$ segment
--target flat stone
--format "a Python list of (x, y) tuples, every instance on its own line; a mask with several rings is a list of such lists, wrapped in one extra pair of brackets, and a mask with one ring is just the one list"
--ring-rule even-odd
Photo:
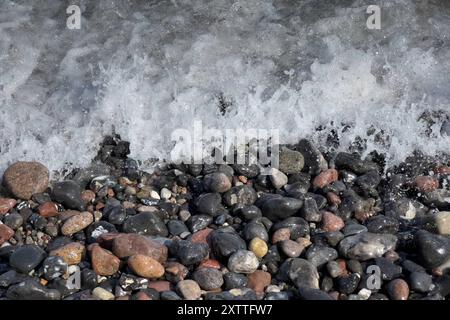
[(92, 214), (89, 212), (80, 212), (80, 213), (71, 217), (65, 221), (61, 228), (61, 233), (64, 235), (71, 235), (84, 229), (94, 222), (94, 218)]
[(64, 207), (68, 209), (72, 209), (82, 211), (85, 205), (82, 199), (81, 191), (81, 187), (75, 182), (71, 180), (65, 180), (67, 181), (58, 182), (54, 184), (51, 195), (52, 200), (56, 202), (61, 203)]
[(168, 229), (164, 223), (155, 213), (151, 212), (143, 212), (130, 217), (124, 222), (123, 227), (123, 231), (126, 233), (134, 233), (147, 235), (167, 237), (168, 233)]
[(114, 294), (101, 287), (96, 287), (92, 292), (92, 297), (97, 300), (114, 300), (115, 298)]
[(35, 245), (23, 245), (14, 250), (10, 257), (9, 262), (12, 267), (19, 271), (23, 273), (28, 273), (32, 270), (42, 262), (46, 256), (45, 251), (39, 247)]
[(77, 242), (74, 242), (67, 244), (57, 249), (53, 250), (48, 254), (51, 256), (58, 256), (63, 258), (65, 262), (69, 265), (74, 265), (80, 263), (83, 259), (85, 255), (86, 251), (86, 249), (81, 243)]
[(38, 211), (41, 216), (46, 217), (53, 217), (58, 215), (59, 213), (57, 204), (53, 202), (45, 202), (38, 207)]
[(311, 262), (314, 266), (319, 267), (323, 266), (325, 264), (330, 261), (334, 260), (338, 258), (338, 252), (334, 249), (330, 247), (324, 245), (314, 244), (309, 247), (306, 253), (306, 259)]
[(388, 251), (395, 249), (397, 241), (397, 237), (389, 234), (375, 234), (367, 232), (362, 232), (355, 235), (344, 238), (339, 244), (339, 250), (342, 255), (348, 258), (363, 261), (379, 257)]
[(7, 168), (3, 176), (3, 182), (6, 188), (17, 198), (29, 200), (33, 194), (43, 192), (48, 188), (49, 178), (49, 171), (45, 166), (38, 162), (17, 162)]
[(61, 295), (58, 290), (52, 289), (48, 289), (36, 281), (31, 279), (11, 286), (6, 293), (6, 298), (13, 300), (61, 300)]
[(266, 196), (260, 200), (259, 206), (264, 216), (273, 221), (277, 221), (282, 220), (295, 214), (303, 205), (303, 201), (295, 198), (276, 196), (270, 195), (272, 196)]
[(134, 234), (120, 234), (119, 236), (115, 237), (112, 243), (112, 250), (115, 255), (120, 258), (125, 258), (136, 254), (140, 254), (152, 257), (160, 263), (164, 263), (167, 259), (168, 253), (168, 249), (165, 245), (158, 242), (150, 239), (142, 235)]

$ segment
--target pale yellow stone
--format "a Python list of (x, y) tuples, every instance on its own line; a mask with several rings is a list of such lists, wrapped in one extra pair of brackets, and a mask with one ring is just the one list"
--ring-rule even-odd
[(268, 246), (266, 242), (261, 239), (256, 237), (252, 239), (249, 245), (249, 249), (257, 256), (255, 257), (261, 258), (263, 257), (267, 254), (268, 250)]

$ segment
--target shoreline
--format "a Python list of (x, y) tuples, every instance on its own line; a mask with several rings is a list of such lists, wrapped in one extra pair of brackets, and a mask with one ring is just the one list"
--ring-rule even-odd
[(10, 195), (0, 194), (0, 299), (126, 299), (199, 299), (314, 300), (445, 299), (449, 291), (450, 237), (450, 167), (448, 157), (431, 157), (415, 154), (396, 166), (384, 169), (383, 156), (376, 153), (365, 159), (349, 153), (323, 153), (307, 139), (281, 149), (279, 169), (272, 169), (272, 175), (261, 175), (258, 166), (236, 165), (175, 165), (168, 163), (151, 173), (140, 171), (136, 161), (129, 158), (129, 143), (117, 137), (106, 137), (92, 166), (75, 170), (58, 181), (49, 181), (49, 171), (42, 164), (28, 162), (12, 165), (4, 173), (3, 181)]

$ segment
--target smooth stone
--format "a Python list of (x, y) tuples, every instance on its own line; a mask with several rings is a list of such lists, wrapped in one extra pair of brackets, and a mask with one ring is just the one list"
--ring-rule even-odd
[(450, 237), (446, 236), (438, 235), (433, 234), (424, 230), (419, 230), (415, 235), (414, 240), (417, 247), (417, 251), (420, 258), (424, 266), (431, 269), (435, 268), (448, 261), (450, 257)]
[(231, 189), (232, 185), (231, 184), (230, 178), (224, 173), (220, 172), (216, 172), (209, 174), (205, 175), (203, 182), (205, 186), (206, 189), (209, 190), (213, 192), (222, 193), (226, 192)]
[(126, 258), (133, 255), (140, 254), (152, 257), (159, 262), (162, 263), (166, 262), (168, 255), (168, 249), (165, 245), (158, 242), (154, 240), (150, 239), (145, 236), (136, 234), (121, 234), (113, 240), (112, 245), (112, 253), (119, 258)]
[(72, 209), (82, 211), (84, 208), (84, 204), (82, 200), (81, 188), (76, 182), (69, 180), (65, 180), (67, 181), (58, 182), (53, 185), (53, 188), (51, 193), (51, 197), (53, 201), (60, 203), (67, 209)]
[(279, 242), (281, 250), (285, 255), (291, 258), (295, 258), (300, 256), (304, 249), (304, 247), (295, 241), (288, 239), (280, 242)]
[(324, 188), (334, 182), (338, 180), (338, 171), (335, 169), (328, 169), (322, 172), (314, 178), (313, 183), (312, 183), (314, 187), (320, 189)]
[(431, 192), (439, 188), (439, 179), (438, 181), (435, 177), (427, 176), (419, 176), (415, 178), (414, 183), (415, 188), (420, 192), (425, 193)]
[(409, 279), (410, 286), (412, 291), (423, 293), (429, 292), (431, 290), (432, 286), (432, 276), (424, 272), (414, 272), (410, 274)]
[(223, 207), (222, 207), (221, 203), (222, 199), (221, 195), (218, 193), (205, 193), (207, 194), (203, 194), (197, 198), (195, 202), (197, 209), (199, 213), (208, 215), (213, 217), (218, 215), (221, 211)]
[(8, 198), (0, 198), (0, 215), (3, 215), (7, 213), (12, 209), (14, 208), (17, 203), (18, 202), (14, 199)]
[(256, 191), (252, 188), (246, 185), (237, 186), (233, 187), (223, 195), (223, 200), (226, 205), (230, 207), (237, 206), (253, 205), (257, 199)]
[(341, 267), (339, 263), (336, 261), (329, 261), (327, 264), (327, 269), (328, 273), (332, 278), (336, 278), (341, 275), (342, 275), (344, 271)]
[(169, 281), (175, 283), (179, 281), (184, 280), (187, 275), (188, 275), (189, 271), (186, 266), (182, 265), (181, 263), (177, 262), (173, 261), (175, 262), (167, 262), (165, 265), (165, 272), (166, 270), (165, 278)]
[(165, 271), (163, 266), (157, 261), (151, 257), (139, 254), (129, 257), (127, 263), (131, 270), (136, 274), (141, 277), (148, 278), (159, 278), (163, 276)]
[(372, 170), (356, 178), (354, 182), (355, 186), (356, 186), (361, 190), (367, 194), (371, 192), (377, 188), (381, 181), (381, 177), (377, 170)]
[(201, 289), (197, 283), (195, 281), (191, 280), (183, 280), (179, 282), (178, 282), (176, 287), (177, 291), (184, 299), (189, 300), (196, 300), (200, 298), (201, 294)]
[(248, 282), (247, 286), (251, 289), (255, 291), (256, 293), (260, 293), (264, 292), (264, 289), (271, 284), (271, 280), (272, 278), (270, 273), (262, 270), (256, 270), (256, 271), (248, 275)]
[(436, 189), (436, 190), (429, 192), (425, 193), (421, 199), (424, 205), (436, 207), (438, 209), (443, 211), (450, 210), (450, 190), (444, 189)]
[(2, 245), (9, 240), (14, 236), (14, 230), (4, 224), (0, 224), (0, 245)]
[(240, 207), (238, 212), (240, 216), (241, 216), (246, 220), (251, 220), (257, 218), (262, 217), (262, 213), (260, 209), (254, 205), (247, 205), (247, 206)]
[(326, 232), (335, 232), (341, 230), (345, 225), (344, 221), (338, 216), (328, 211), (326, 211), (322, 213), (322, 229)]
[(124, 222), (123, 227), (123, 231), (126, 233), (134, 233), (146, 235), (159, 236), (165, 237), (168, 236), (168, 231), (166, 226), (156, 214), (152, 212), (143, 212), (132, 216), (131, 216)]
[[(125, 220), (126, 220), (127, 216), (127, 210), (121, 206), (120, 205), (112, 208), (108, 215), (108, 222), (115, 225), (122, 225)], [(105, 214), (105, 209), (104, 212)]]
[(401, 266), (394, 264), (393, 262), (386, 258), (382, 257), (379, 257), (375, 259), (376, 266), (377, 265), (380, 269), (383, 281), (384, 280), (392, 280), (396, 278), (401, 276), (402, 272), (402, 270)]
[(52, 256), (48, 256), (44, 261), (42, 265), (42, 267), (45, 279), (49, 281), (57, 278), (62, 276), (66, 274), (68, 270), (68, 266), (66, 262), (60, 257)]
[(309, 178), (308, 176), (305, 180), (293, 182), (294, 183), (285, 184), (284, 189), (289, 197), (297, 198), (298, 199), (302, 199), (309, 189), (311, 184), (310, 183)]
[(182, 300), (182, 299), (176, 292), (172, 291), (163, 291), (165, 292), (161, 292), (160, 298), (162, 299), (160, 300), (164, 300), (175, 301)]
[(5, 287), (10, 287), (11, 285), (19, 283), (29, 279), (29, 276), (21, 273), (19, 273), (12, 269), (0, 275), (0, 287), (7, 288)]
[(178, 220), (171, 220), (167, 223), (167, 227), (171, 235), (176, 236), (180, 235), (185, 232), (189, 232), (189, 231), (187, 227), (182, 221)]
[(310, 228), (308, 222), (303, 219), (303, 218), (295, 216), (293, 216), (285, 219), (274, 224), (272, 229), (276, 232), (278, 230), (282, 228), (286, 228), (290, 230), (290, 235), (291, 239), (296, 239), (300, 237), (304, 237), (310, 234)]
[(16, 230), (24, 223), (23, 218), (20, 214), (16, 213), (12, 213), (4, 217), (4, 224), (14, 230)]
[(272, 238), (272, 244), (275, 244), (283, 242), (289, 240), (291, 237), (291, 232), (289, 228), (280, 228), (273, 233)]
[(293, 215), (298, 212), (303, 205), (303, 201), (298, 199), (286, 197), (270, 197), (261, 204), (260, 208), (264, 216), (273, 221), (279, 221), (287, 218)]
[(88, 243), (94, 243), (103, 235), (109, 233), (117, 233), (117, 231), (116, 227), (112, 224), (106, 221), (101, 220), (93, 223), (86, 228), (84, 232), (86, 233)]
[(212, 268), (200, 268), (195, 271), (192, 276), (192, 279), (197, 282), (202, 289), (208, 291), (217, 289), (222, 287), (224, 282), (222, 274), (219, 270)]
[(324, 234), (326, 241), (331, 247), (335, 247), (345, 236), (340, 232), (338, 231), (334, 231), (336, 232), (328, 232)]
[(353, 293), (358, 287), (361, 277), (360, 275), (356, 273), (352, 273), (352, 274), (346, 276), (342, 276), (338, 278), (338, 284), (339, 292), (340, 292), (347, 295)]
[(96, 300), (114, 300), (115, 298), (114, 294), (101, 287), (96, 287), (92, 292), (92, 297)]
[(335, 160), (335, 164), (338, 169), (349, 170), (354, 172), (357, 174), (364, 174), (372, 170), (379, 170), (378, 166), (373, 162), (361, 160), (358, 155), (342, 152), (336, 156)]
[(325, 301), (334, 300), (329, 294), (325, 292), (315, 288), (300, 287), (298, 291), (300, 299), (305, 300), (323, 300)]
[(286, 185), (288, 182), (288, 178), (284, 173), (279, 170), (275, 168), (271, 168), (269, 177), (272, 184), (275, 188), (275, 189), (279, 189)]
[(269, 237), (268, 233), (265, 227), (260, 223), (255, 222), (251, 222), (246, 225), (245, 226), (243, 232), (243, 236), (245, 240), (249, 241), (254, 238), (259, 238), (267, 242), (269, 238)]
[(38, 162), (16, 162), (6, 169), (3, 175), (3, 183), (10, 193), (15, 197), (20, 199), (29, 200), (33, 194), (42, 193), (48, 188), (49, 178), (49, 170), (42, 164)]
[(261, 239), (256, 237), (251, 240), (249, 244), (249, 248), (258, 258), (262, 258), (263, 257), (267, 254), (268, 250), (268, 246), (266, 242), (265, 241)]
[(346, 237), (359, 234), (362, 233), (364, 233), (368, 231), (366, 226), (360, 224), (354, 223), (348, 223), (350, 224), (346, 224), (344, 228), (341, 231)]
[(86, 248), (81, 243), (77, 242), (73, 242), (68, 244), (67, 244), (57, 249), (50, 251), (49, 255), (52, 256), (57, 256), (62, 257), (65, 262), (69, 265), (74, 265), (80, 263), (84, 258), (86, 252)]
[(291, 174), (300, 172), (303, 169), (305, 161), (303, 156), (300, 152), (289, 149), (285, 147), (282, 147), (279, 154), (279, 162), (278, 169), (286, 174)]
[(213, 252), (216, 258), (224, 260), (231, 256), (235, 252), (239, 250), (245, 250), (247, 247), (246, 243), (237, 233), (229, 231), (223, 229), (219, 229), (211, 232), (210, 236), (211, 246)]
[(303, 170), (311, 174), (316, 175), (323, 171), (328, 169), (328, 164), (324, 157), (317, 147), (310, 141), (306, 139), (302, 139), (296, 146), (297, 150), (303, 155), (304, 159), (304, 166)]
[(355, 235), (344, 238), (339, 244), (339, 252), (344, 256), (348, 258), (363, 261), (375, 258), (380, 257), (389, 250), (394, 250), (397, 242), (397, 237), (390, 234), (376, 234), (367, 232), (363, 232)]
[(367, 222), (366, 226), (368, 231), (372, 233), (387, 234), (397, 234), (397, 233), (399, 229), (399, 223), (396, 219), (382, 215), (378, 215), (369, 219)]
[(193, 215), (186, 221), (186, 225), (192, 233), (195, 233), (207, 227), (212, 223), (213, 219), (211, 216), (203, 214), (196, 214), (198, 215)]
[(252, 251), (244, 250), (238, 250), (231, 255), (228, 261), (228, 269), (233, 272), (237, 273), (241, 273), (248, 274), (255, 272), (259, 265), (259, 260)]
[(103, 276), (110, 276), (114, 274), (119, 271), (120, 265), (120, 259), (115, 256), (110, 252), (104, 249), (97, 245), (94, 245), (91, 251), (91, 256), (92, 268), (96, 274)]
[(187, 266), (193, 265), (199, 263), (203, 260), (208, 257), (209, 251), (209, 245), (202, 243), (194, 243), (189, 241), (181, 240), (174, 243), (174, 249), (176, 258), (184, 265)]
[(409, 296), (409, 287), (406, 281), (402, 279), (396, 279), (391, 281), (386, 285), (386, 289), (388, 293), (388, 294), (392, 300), (407, 300)]
[(34, 280), (27, 280), (18, 284), (13, 285), (9, 287), (6, 293), (6, 298), (13, 300), (61, 300), (61, 294), (57, 290), (53, 289), (48, 289), (33, 279)]
[(338, 252), (334, 249), (330, 247), (322, 245), (312, 244), (308, 249), (305, 256), (307, 260), (317, 267), (320, 267), (324, 265), (328, 262), (334, 260), (338, 258)]
[(53, 202), (45, 202), (38, 207), (38, 211), (41, 216), (46, 218), (49, 217), (53, 217), (58, 215), (59, 213), (57, 204)]
[(246, 287), (248, 282), (248, 279), (246, 275), (239, 273), (232, 272), (228, 272), (223, 276), (225, 285), (225, 290), (230, 290), (230, 289)]
[(94, 219), (93, 215), (89, 212), (80, 212), (80, 213), (71, 217), (65, 221), (61, 228), (61, 233), (64, 235), (71, 235), (80, 231), (84, 229), (90, 225), (92, 222), (93, 224)]
[(319, 275), (317, 269), (313, 264), (308, 261), (304, 259), (298, 258), (293, 258), (292, 260), (288, 260), (284, 263), (288, 263), (288, 275), (290, 280), (295, 284), (298, 289), (302, 288), (307, 287), (305, 288), (319, 289)]
[(249, 165), (245, 164), (237, 164), (232, 167), (236, 170), (236, 174), (244, 176), (248, 178), (255, 178), (260, 172), (258, 165), (254, 164)]
[(410, 260), (405, 260), (401, 263), (404, 271), (406, 271), (409, 273), (418, 272), (425, 273), (426, 271), (426, 269), (420, 265)]
[(14, 250), (9, 259), (9, 264), (14, 268), (19, 271), (23, 273), (28, 273), (41, 263), (45, 259), (46, 255), (45, 251), (39, 247), (35, 245), (23, 245)]
[(300, 210), (300, 216), (309, 222), (320, 222), (322, 218), (322, 213), (320, 212), (316, 202), (313, 198), (307, 196), (304, 200), (303, 205)]

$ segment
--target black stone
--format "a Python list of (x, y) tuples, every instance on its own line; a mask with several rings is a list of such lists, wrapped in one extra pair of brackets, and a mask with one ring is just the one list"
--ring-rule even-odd
[(97, 221), (87, 227), (86, 231), (87, 241), (88, 243), (92, 243), (96, 242), (97, 238), (100, 234), (107, 233), (117, 232), (117, 231), (116, 227), (112, 224), (106, 221)]
[(242, 249), (244, 250), (248, 249), (246, 243), (239, 235), (232, 231), (224, 228), (225, 229), (214, 230), (210, 235), (212, 250), (217, 259), (226, 259), (232, 254), (238, 250)]
[(206, 193), (197, 198), (196, 203), (197, 211), (200, 213), (209, 215), (215, 217), (222, 208), (221, 202), (222, 200), (221, 195), (218, 193)]
[(144, 212), (130, 217), (123, 223), (123, 231), (126, 233), (135, 233), (147, 235), (160, 236), (166, 237), (168, 235), (168, 231), (166, 226), (156, 214), (152, 212)]
[(45, 251), (39, 247), (35, 245), (24, 245), (17, 248), (11, 255), (9, 261), (10, 265), (17, 270), (23, 273), (28, 273), (41, 263), (46, 256)]
[(56, 290), (52, 289), (48, 289), (34, 280), (26, 280), (26, 281), (10, 286), (6, 294), (6, 298), (14, 300), (61, 300), (61, 294)]
[(442, 236), (433, 234), (423, 230), (421, 230), (416, 233), (415, 238), (415, 243), (421, 260), (424, 264), (424, 266), (431, 269), (437, 267), (447, 261), (450, 257), (450, 242), (449, 237)]
[(194, 233), (207, 227), (212, 223), (213, 219), (211, 216), (202, 214), (198, 214), (200, 215), (192, 215), (186, 222), (187, 227), (188, 227), (191, 232)]
[(168, 229), (170, 234), (174, 236), (177, 236), (183, 233), (184, 232), (188, 232), (188, 228), (186, 226), (182, 221), (178, 220), (170, 220), (167, 224)]
[(235, 288), (239, 288), (246, 287), (247, 285), (248, 279), (246, 275), (238, 273), (230, 272), (228, 272), (223, 276), (225, 285), (225, 290), (230, 290)]
[(61, 203), (65, 208), (69, 209), (80, 210), (84, 210), (84, 204), (81, 198), (81, 189), (79, 185), (75, 182), (70, 180), (65, 180), (67, 181), (58, 182), (54, 184), (51, 195), (52, 200), (56, 202)]
[(302, 300), (323, 300), (327, 301), (329, 300), (333, 300), (331, 296), (327, 293), (318, 289), (309, 288), (305, 287), (301, 287), (303, 288), (299, 288), (298, 292), (299, 296)]
[(432, 276), (426, 273), (422, 272), (414, 272), (410, 274), (409, 279), (410, 287), (412, 291), (424, 293), (429, 291), (431, 290), (432, 282)]
[(248, 206), (239, 207), (236, 213), (240, 216), (244, 218), (246, 220), (251, 220), (255, 218), (258, 218), (262, 216), (262, 213), (260, 209), (254, 205), (246, 205)]
[(195, 271), (192, 276), (192, 279), (197, 282), (202, 289), (207, 291), (219, 288), (223, 285), (224, 282), (222, 274), (219, 270), (212, 268), (200, 268)]
[(183, 265), (188, 266), (193, 265), (199, 263), (207, 257), (209, 253), (209, 245), (202, 243), (195, 243), (188, 241), (180, 240), (182, 241), (175, 241), (173, 244), (173, 251), (176, 251), (175, 255), (178, 259)]
[(269, 238), (269, 236), (265, 226), (260, 223), (256, 222), (251, 222), (247, 224), (246, 224), (244, 228), (243, 235), (244, 239), (248, 241), (249, 241), (256, 237), (268, 242)]
[(382, 257), (380, 257), (375, 259), (376, 264), (380, 269), (383, 281), (384, 280), (392, 280), (401, 276), (402, 270), (401, 266), (395, 264), (391, 261), (389, 259)]
[(285, 197), (270, 195), (272, 196), (265, 196), (264, 199), (260, 199), (256, 205), (259, 206), (262, 211), (263, 215), (273, 221), (279, 221), (287, 218), (293, 215), (299, 211), (303, 204), (302, 200), (294, 198)]
[(282, 228), (288, 228), (290, 231), (291, 235), (291, 239), (295, 240), (295, 239), (309, 235), (310, 231), (310, 229), (308, 223), (303, 218), (294, 216), (295, 217), (290, 217), (283, 220), (274, 224), (272, 228), (274, 232), (275, 231)]
[(383, 215), (377, 215), (377, 216), (370, 218), (367, 222), (367, 230), (372, 233), (395, 234), (398, 232), (399, 228), (399, 224), (398, 220), (390, 217), (387, 217)]
[(352, 274), (343, 277), (339, 277), (337, 282), (338, 284), (338, 291), (344, 294), (350, 294), (354, 292), (358, 287), (361, 277), (360, 275), (356, 273), (352, 273)]
[(256, 191), (252, 188), (246, 185), (241, 185), (233, 187), (223, 195), (223, 200), (226, 205), (230, 207), (237, 206), (241, 206), (250, 205), (254, 204), (257, 198)]

